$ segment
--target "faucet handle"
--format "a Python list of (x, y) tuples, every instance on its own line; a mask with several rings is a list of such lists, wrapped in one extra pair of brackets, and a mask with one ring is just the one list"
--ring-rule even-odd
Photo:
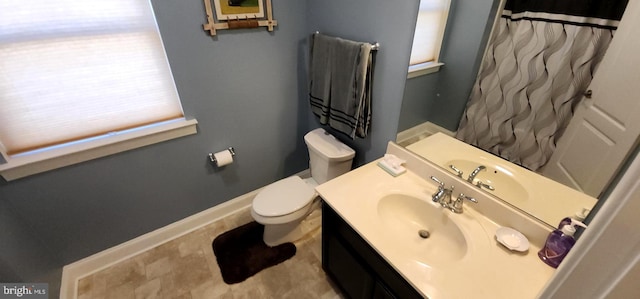
[(429, 177), (434, 181), (439, 184), (440, 188), (443, 188), (445, 184), (437, 178), (434, 176)]
[(478, 201), (474, 198), (466, 195), (462, 193), (460, 193), (450, 209), (455, 213), (462, 213), (463, 211), (463, 203), (465, 199), (470, 201), (474, 203), (478, 203)]
[(449, 208), (450, 204), (452, 201), (451, 195), (452, 195), (454, 188), (454, 186), (450, 186), (449, 188), (446, 188), (444, 182), (441, 181), (434, 176), (430, 176), (432, 180), (438, 183), (438, 189), (432, 196), (432, 200), (439, 203), (444, 207)]
[(495, 188), (491, 185), (484, 183), (480, 180), (477, 180), (476, 182), (476, 186), (480, 188), (485, 188), (492, 191), (495, 191)]
[(452, 164), (448, 166), (455, 172), (457, 176), (462, 178), (463, 176), (463, 171), (462, 171)]
[(460, 193), (457, 199), (461, 201), (463, 201), (465, 199), (470, 201), (474, 203), (478, 203), (478, 201), (473, 197), (468, 196), (462, 193)]

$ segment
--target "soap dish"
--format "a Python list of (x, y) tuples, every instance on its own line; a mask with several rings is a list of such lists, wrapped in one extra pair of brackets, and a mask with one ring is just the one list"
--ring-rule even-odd
[(505, 227), (501, 227), (496, 230), (495, 236), (498, 242), (507, 248), (513, 251), (518, 251), (523, 252), (528, 250), (529, 246), (529, 242), (527, 238), (523, 234), (516, 230), (511, 228)]

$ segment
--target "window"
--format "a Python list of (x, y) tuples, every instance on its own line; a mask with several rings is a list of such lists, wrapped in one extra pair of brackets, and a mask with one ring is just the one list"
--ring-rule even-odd
[(437, 71), (439, 66), (443, 65), (438, 59), (449, 9), (450, 4), (449, 0), (420, 0), (420, 4), (414, 36), (409, 67), (409, 78)]
[[(66, 0), (59, 1), (0, 0), (0, 147), (4, 161), (0, 166), (0, 171), (7, 180), (23, 176), (12, 174), (18, 167), (20, 173), (27, 175), (54, 168), (50, 165), (40, 170), (22, 170), (26, 164), (50, 163), (62, 155), (65, 161), (62, 166), (172, 138), (195, 133), (195, 120), (186, 122), (149, 1), (145, 0)], [(154, 136), (145, 141), (137, 140), (136, 145), (128, 144), (115, 151), (100, 149), (100, 155), (94, 149), (117, 143), (121, 144), (127, 140), (142, 138), (150, 134)], [(83, 151), (84, 158), (69, 159), (69, 155)], [(157, 136), (162, 132), (171, 132), (172, 137)], [(93, 148), (95, 153), (85, 153)]]

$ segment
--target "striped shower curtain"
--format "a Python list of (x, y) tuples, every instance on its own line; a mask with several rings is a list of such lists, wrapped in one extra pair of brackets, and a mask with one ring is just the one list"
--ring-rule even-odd
[(532, 170), (536, 170), (545, 164), (553, 152), (558, 141), (568, 124), (576, 107), (580, 102), (612, 38), (626, 6), (628, 0), (507, 0), (504, 10), (490, 42), (457, 132), (457, 138)]

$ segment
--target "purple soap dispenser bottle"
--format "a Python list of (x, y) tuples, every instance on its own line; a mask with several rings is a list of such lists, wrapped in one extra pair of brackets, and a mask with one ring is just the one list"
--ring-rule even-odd
[(543, 248), (538, 253), (539, 258), (544, 262), (553, 268), (557, 268), (560, 263), (566, 256), (575, 243), (576, 241), (573, 236), (576, 230), (574, 226), (578, 225), (586, 228), (587, 226), (581, 222), (571, 219), (570, 224), (565, 224), (560, 228), (555, 230), (549, 235)]

